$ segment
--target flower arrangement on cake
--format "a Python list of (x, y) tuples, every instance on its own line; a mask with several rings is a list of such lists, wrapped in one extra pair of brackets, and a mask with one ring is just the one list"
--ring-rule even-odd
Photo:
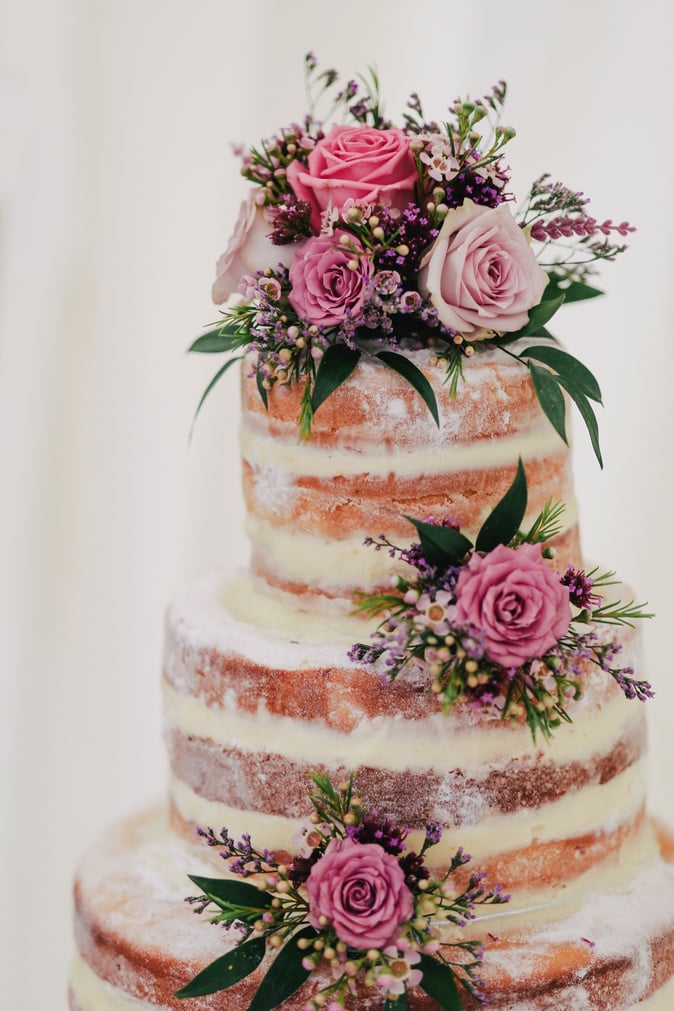
[(209, 846), (220, 849), (231, 878), (190, 877), (203, 893), (188, 899), (198, 913), (215, 906), (212, 922), (240, 932), (235, 948), (208, 966), (176, 994), (180, 998), (197, 997), (227, 989), (256, 970), (269, 947), (276, 953), (247, 1010), (272, 1011), (303, 986), (316, 969), (323, 969), (331, 980), (314, 986), (305, 1008), (341, 1011), (346, 999), (363, 987), (381, 995), (386, 1011), (403, 1011), (408, 1008), (407, 987), (420, 987), (446, 1011), (459, 1011), (461, 986), (481, 1002), (479, 971), (482, 959), (482, 943), (462, 936), (462, 928), (475, 917), (475, 906), (508, 902), (498, 885), (488, 889), (480, 872), (471, 872), (465, 885), (456, 885), (452, 878), (471, 858), (460, 849), (440, 876), (433, 879), (425, 863), (426, 852), (441, 839), (442, 826), (429, 822), (419, 853), (406, 848), (407, 829), (394, 824), (389, 816), (365, 809), (351, 779), (335, 788), (327, 774), (313, 774), (314, 790), (308, 795), (314, 810), (298, 833), (298, 854), (284, 864), (267, 850), (258, 851), (247, 835), (236, 843), (226, 831), (199, 830)]
[(395, 575), (392, 593), (356, 594), (356, 610), (371, 617), (384, 615), (369, 644), (356, 643), (348, 654), (355, 663), (383, 663), (384, 681), (390, 684), (407, 665), (416, 665), (429, 674), (431, 692), (447, 710), (462, 699), (477, 707), (495, 709), (503, 719), (526, 720), (534, 739), (539, 731), (547, 738), (563, 721), (571, 722), (567, 703), (582, 696), (588, 664), (609, 673), (629, 699), (645, 700), (654, 696), (650, 683), (635, 678), (633, 668), (614, 666), (622, 645), (599, 633), (597, 625), (629, 625), (636, 619), (651, 618), (642, 605), (604, 600), (601, 591), (616, 584), (614, 573), (568, 569), (560, 576), (547, 562), (555, 551), (545, 543), (556, 534), (563, 505), (548, 503), (526, 532), (521, 531), (527, 504), (526, 474), (520, 460), (512, 486), (483, 523), (474, 545), (448, 517), (439, 522), (411, 520), (420, 538), (409, 547), (399, 548), (382, 535), (369, 541), (375, 550), (387, 550), (411, 568), (411, 576)]
[[(598, 221), (587, 212), (588, 198), (545, 175), (535, 180), (522, 204), (516, 205), (503, 150), (516, 132), (499, 123), (507, 90), (502, 81), (483, 99), (455, 101), (445, 123), (428, 121), (417, 94), (411, 96), (399, 128), (385, 117), (376, 72), (340, 87), (335, 70), (319, 72), (313, 53), (304, 59), (310, 113), (257, 146), (241, 151), (243, 176), (252, 183), (227, 249), (218, 262), (212, 298), (219, 305), (238, 293), (240, 300), (222, 309), (222, 319), (194, 342), (189, 350), (204, 353), (253, 351), (252, 367), (263, 402), (275, 387), (295, 382), (304, 384), (298, 426), (300, 437), (310, 438), (313, 416), (328, 396), (352, 373), (362, 355), (373, 355), (405, 378), (423, 398), (437, 424), (438, 408), (432, 385), (406, 352), (425, 347), (433, 349), (432, 366), (442, 369), (455, 392), (469, 357), (495, 346), (527, 367), (542, 408), (561, 437), (566, 440), (564, 392), (574, 401), (588, 429), (596, 455), (602, 463), (593, 403), (602, 402), (597, 380), (577, 359), (551, 344), (535, 342), (551, 336), (545, 326), (564, 302), (588, 299), (601, 293), (589, 282), (597, 261), (612, 260), (626, 248), (623, 239), (634, 228), (626, 222)], [(209, 392), (238, 356), (225, 362), (207, 387), (196, 413)], [(332, 104), (319, 119), (319, 106), (332, 98)], [(339, 115), (350, 122), (327, 125)], [(523, 337), (531, 338), (525, 347), (513, 343)]]

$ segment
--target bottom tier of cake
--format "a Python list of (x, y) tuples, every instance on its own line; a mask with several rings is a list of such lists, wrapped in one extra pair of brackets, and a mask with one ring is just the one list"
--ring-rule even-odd
[[(171, 831), (165, 812), (156, 811), (127, 820), (101, 838), (82, 861), (75, 888), (77, 953), (71, 975), (70, 1006), (73, 1011), (245, 1011), (262, 974), (260, 970), (225, 992), (180, 1002), (173, 994), (206, 965), (227, 951), (229, 934), (201, 919), (183, 900), (192, 887), (186, 874), (213, 875), (215, 855), (203, 846), (186, 842)], [(670, 1011), (674, 1004), (674, 836), (654, 825), (655, 850), (643, 862), (582, 897), (526, 909), (495, 906), (474, 925), (477, 934), (488, 939), (482, 975), (490, 1006), (509, 1011), (630, 1011)], [(289, 1011), (304, 1009), (314, 987), (313, 974), (308, 983), (282, 1006)], [(409, 1006), (417, 1011), (439, 1007), (421, 991), (411, 990)], [(351, 1005), (354, 1010), (382, 1008), (381, 997), (363, 993)], [(463, 1007), (472, 1009), (478, 1005), (467, 995)]]

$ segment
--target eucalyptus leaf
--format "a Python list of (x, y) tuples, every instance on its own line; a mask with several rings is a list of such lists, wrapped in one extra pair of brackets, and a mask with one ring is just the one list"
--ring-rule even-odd
[(549, 299), (543, 301), (529, 311), (529, 320), (519, 335), (525, 336), (536, 332), (540, 327), (545, 325), (555, 314), (564, 302), (565, 298), (564, 294), (561, 294), (556, 297)]
[(418, 966), (423, 975), (419, 985), (431, 998), (435, 1000), (444, 1011), (461, 1011), (461, 1002), (453, 971), (449, 966), (426, 954), (422, 954)]
[(491, 342), (497, 346), (505, 346), (522, 337), (529, 336), (538, 336), (541, 330), (558, 310), (565, 300), (564, 295), (560, 294), (556, 298), (546, 299), (530, 310), (528, 322), (520, 329), (510, 333), (506, 333)]
[(429, 381), (414, 363), (404, 356), (390, 351), (381, 351), (376, 355), (383, 363), (406, 379), (422, 397), (439, 428), (439, 415), (436, 397)]
[(425, 558), (432, 564), (442, 568), (460, 563), (473, 546), (471, 541), (458, 530), (416, 520), (411, 517), (405, 517), (413, 524), (418, 533)]
[(566, 389), (570, 396), (574, 401), (588, 430), (593, 450), (601, 468), (603, 468), (603, 460), (599, 442), (599, 438), (598, 423), (593, 409), (586, 396), (576, 388), (567, 383), (563, 376), (559, 376), (559, 383)]
[(388, 995), (384, 1004), (383, 1011), (408, 1011), (409, 1005), (406, 990), (401, 995)]
[(589, 369), (571, 354), (556, 347), (542, 346), (535, 345), (522, 352), (519, 358), (532, 358), (552, 368), (569, 384), (591, 399), (601, 403), (601, 391), (596, 379)]
[(350, 348), (343, 344), (334, 344), (327, 348), (320, 361), (311, 398), (311, 406), (314, 413), (327, 398), (348, 378), (355, 368), (361, 356), (360, 350)]
[(542, 339), (546, 339), (557, 342), (557, 340), (551, 332), (545, 327), (541, 326), (536, 332), (528, 336)]
[(522, 523), (526, 511), (528, 494), (526, 476), (521, 458), (518, 461), (516, 474), (511, 486), (486, 519), (478, 534), (475, 547), (479, 551), (488, 552), (494, 549), (499, 544), (507, 545), (517, 533)]
[(226, 324), (221, 325), (199, 336), (188, 348), (188, 352), (207, 353), (221, 353), (231, 351), (239, 348), (243, 345), (250, 343), (251, 338), (249, 334)]
[(256, 383), (258, 392), (266, 410), (268, 410), (268, 396), (267, 391), (263, 384), (263, 377), (259, 369), (256, 372)]
[(564, 442), (568, 444), (565, 425), (565, 401), (559, 385), (559, 377), (550, 372), (547, 368), (541, 367), (529, 361), (528, 365), (535, 391), (541, 407), (553, 426)]
[(218, 371), (207, 386), (198, 404), (193, 420), (192, 428), (206, 399), (216, 384), (232, 365), (241, 360), (245, 356), (238, 356), (227, 361)]
[(291, 936), (278, 951), (246, 1011), (271, 1011), (293, 994), (307, 979), (310, 972), (301, 965), (305, 953), (296, 944), (300, 938), (316, 938), (317, 932), (314, 928), (307, 926)]
[(177, 998), (182, 999), (202, 996), (221, 991), (230, 987), (253, 972), (264, 958), (266, 944), (263, 937), (256, 937), (239, 945), (230, 952), (218, 958), (199, 973), (184, 987), (175, 994)]
[(551, 273), (549, 283), (544, 293), (546, 299), (556, 297), (563, 293), (565, 302), (570, 303), (589, 299), (603, 295), (603, 291), (580, 281), (573, 281), (560, 285), (560, 283), (565, 281), (564, 275)]
[(222, 908), (229, 906), (258, 909), (265, 908), (271, 905), (271, 896), (266, 892), (262, 891), (248, 882), (236, 879), (211, 878), (189, 875), (193, 883), (214, 903)]

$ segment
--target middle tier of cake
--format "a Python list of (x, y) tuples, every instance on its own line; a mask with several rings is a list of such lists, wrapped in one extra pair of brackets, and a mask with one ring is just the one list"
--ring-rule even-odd
[[(352, 774), (369, 808), (395, 813), (398, 822), (410, 827), (410, 846), (419, 845), (427, 820), (439, 821), (445, 827), (442, 842), (433, 849), (432, 861), (444, 867), (459, 846), (468, 850), (491, 879), (506, 882), (519, 905), (569, 899), (571, 885), (641, 859), (653, 840), (644, 826), (645, 782), (645, 720), (642, 707), (629, 702), (606, 674), (589, 663), (582, 700), (572, 704), (573, 722), (559, 729), (552, 745), (541, 739), (534, 742), (528, 726), (502, 722), (497, 712), (461, 704), (444, 714), (428, 689), (428, 677), (411, 669), (386, 685), (377, 671), (351, 663), (346, 656), (350, 644), (367, 636), (368, 625), (357, 618), (295, 613), (255, 590), (248, 576), (230, 582), (219, 573), (178, 597), (168, 612), (164, 675), (166, 730), (171, 768), (171, 805), (174, 828), (193, 839), (196, 826), (226, 827), (235, 835), (247, 832), (272, 850), (293, 852), (299, 820), (311, 813), (307, 795), (312, 770), (326, 770), (336, 783)], [(635, 631), (626, 628), (621, 634), (625, 663), (634, 663), (638, 645)]]

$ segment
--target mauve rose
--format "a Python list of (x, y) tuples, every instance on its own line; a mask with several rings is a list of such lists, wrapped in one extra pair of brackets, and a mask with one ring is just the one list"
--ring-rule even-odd
[(549, 568), (542, 556), (540, 545), (524, 544), (515, 549), (500, 545), (484, 556), (475, 553), (459, 576), (455, 590), (457, 599), (454, 621), (457, 625), (469, 624), (480, 630), (485, 638), (487, 658), (505, 667), (516, 667), (531, 659), (540, 658), (568, 631), (571, 615), (568, 588), (560, 583), (559, 574)]
[(397, 859), (375, 843), (360, 844), (348, 838), (331, 840), (322, 857), (312, 868), (306, 885), (309, 901), (309, 922), (317, 929), (321, 929), (320, 917), (324, 917), (333, 927), (339, 939), (352, 948), (363, 950), (372, 948), (380, 950), (395, 938), (401, 924), (412, 917), (413, 909), (412, 895), (406, 885), (404, 873)]
[(229, 240), (227, 248), (217, 261), (216, 270), (216, 279), (212, 288), (212, 297), (215, 304), (223, 304), (229, 296), (238, 291), (239, 284), (243, 276), (268, 267), (274, 268), (280, 263), (289, 268), (296, 253), (303, 243), (293, 243), (285, 245), (274, 245), (268, 237), (272, 227), (266, 208), (257, 205), (255, 198), (257, 191), (251, 190), (246, 200), (242, 201), (234, 231)]
[(506, 204), (491, 209), (466, 200), (461, 207), (450, 210), (444, 220), (438, 237), (422, 259), (419, 274), (419, 287), (436, 308), (441, 322), (464, 335), (477, 334), (482, 330), (513, 332), (528, 323), (530, 309), (539, 303), (548, 281), (547, 274), (538, 264), (524, 233), (515, 221)]
[(332, 326), (340, 324), (349, 316), (357, 316), (362, 309), (369, 279), (372, 273), (372, 264), (358, 240), (350, 237), (349, 247), (340, 244), (335, 236), (321, 235), (309, 238), (295, 257), (289, 271), (291, 290), (288, 297), (291, 304), (299, 316), (317, 325)]
[(409, 139), (401, 129), (378, 130), (368, 127), (334, 126), (325, 138), (318, 142), (308, 158), (307, 168), (298, 161), (291, 162), (287, 171), (287, 179), (296, 195), (312, 205), (311, 226), (317, 233), (320, 229), (320, 214), (329, 207), (342, 208), (348, 199), (366, 203), (381, 204), (403, 210), (414, 197), (414, 188), (417, 175), (415, 163), (409, 147)]

